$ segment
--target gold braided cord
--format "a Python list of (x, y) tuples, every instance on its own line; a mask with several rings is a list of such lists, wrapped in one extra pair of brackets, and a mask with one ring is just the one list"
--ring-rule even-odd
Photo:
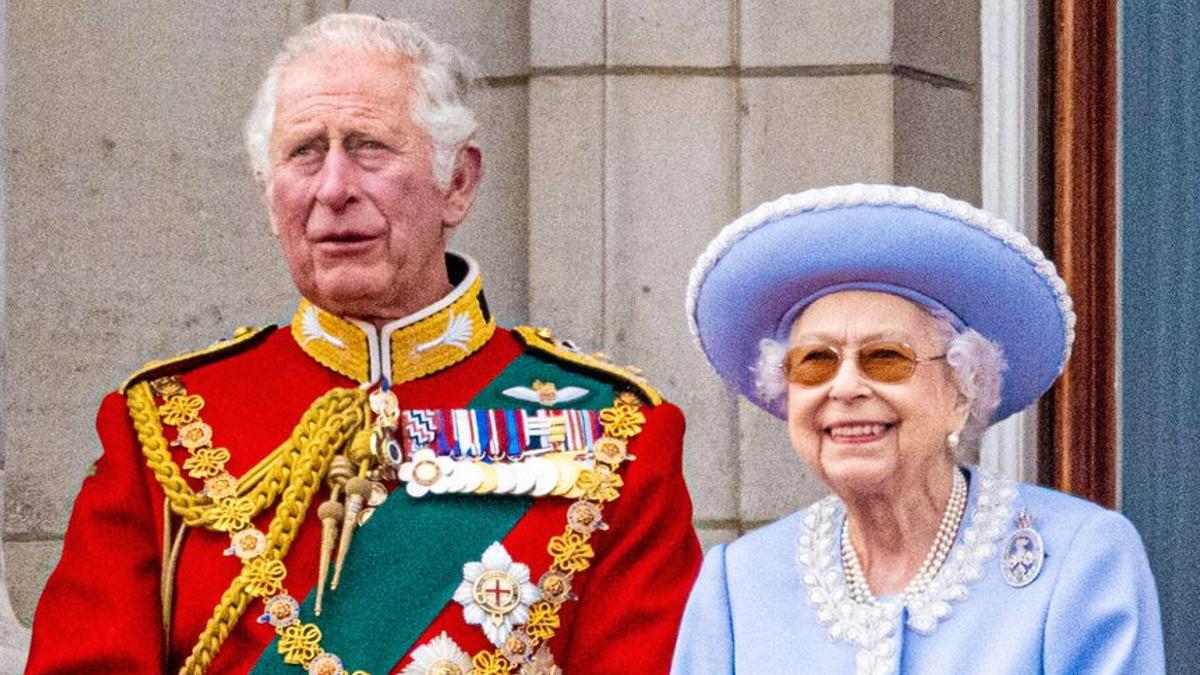
[(217, 652), (254, 597), (245, 592), (243, 576), (239, 575), (222, 595), (200, 638), (180, 671), (181, 675), (200, 675), (206, 672)]
[[(166, 494), (171, 510), (182, 518), (185, 524), (192, 527), (211, 526), (210, 510), (213, 504), (207, 496), (198, 494), (184, 481), (178, 464), (172, 459), (149, 382), (140, 382), (131, 387), (126, 394), (128, 410), (148, 465)], [(294, 442), (289, 439), (238, 480), (238, 496), (248, 496), (254, 507), (252, 518), (273, 503), (288, 478), (299, 452)]]
[[(334, 456), (351, 441), (355, 432), (367, 422), (363, 409), (367, 394), (360, 389), (332, 389), (313, 403), (292, 433), (291, 447), (299, 448), (297, 460), (284, 489), (267, 534), (268, 547), (262, 556), (271, 561), (281, 561), (287, 554), (299, 530), (312, 499), (318, 490)], [(206, 671), (223, 643), (254, 597), (246, 589), (250, 581), (244, 568), (223, 594), (204, 630), (180, 672), (187, 675), (197, 675)]]

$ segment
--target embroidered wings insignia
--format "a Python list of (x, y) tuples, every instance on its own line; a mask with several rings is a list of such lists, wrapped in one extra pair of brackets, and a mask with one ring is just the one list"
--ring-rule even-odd
[(345, 343), (337, 337), (330, 334), (321, 326), (316, 307), (310, 305), (302, 318), (302, 333), (304, 337), (302, 344), (307, 344), (314, 340), (323, 340), (340, 349), (345, 349)]
[(446, 330), (440, 337), (425, 343), (415, 346), (415, 352), (421, 353), (440, 345), (454, 346), (463, 351), (467, 351), (467, 345), (473, 333), (473, 327), (469, 316), (465, 314), (450, 314)]
[(543, 391), (524, 386), (516, 386), (503, 389), (502, 394), (514, 399), (542, 404), (548, 406), (570, 402), (584, 397), (590, 394), (589, 390), (575, 386), (568, 386), (554, 391), (551, 398), (547, 398)]

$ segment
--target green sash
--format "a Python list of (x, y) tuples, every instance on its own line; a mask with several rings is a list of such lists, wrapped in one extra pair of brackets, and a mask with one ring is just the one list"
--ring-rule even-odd
[[(325, 591), (322, 615), (314, 621), (322, 631), (322, 648), (339, 656), (349, 669), (381, 675), (390, 671), (440, 613), (462, 580), (462, 564), (478, 560), (489, 545), (504, 538), (524, 515), (532, 502), (528, 496), (484, 495), (430, 495), (416, 500), (398, 489), (375, 512), (356, 534), (336, 592)], [(468, 404), (473, 408), (539, 409), (540, 405), (503, 396), (500, 392), (511, 386), (528, 386), (536, 379), (553, 382), (559, 386), (582, 386), (590, 395), (555, 407), (595, 409), (609, 405), (614, 398), (611, 385), (562, 369), (553, 363), (529, 354), (520, 356)], [(278, 638), (265, 649), (252, 672), (256, 675), (296, 675), (303, 672), (299, 666), (286, 664), (277, 651)], [(312, 622), (315, 591), (310, 593), (300, 608), (303, 620)], [(248, 612), (260, 612), (262, 603), (254, 602)]]

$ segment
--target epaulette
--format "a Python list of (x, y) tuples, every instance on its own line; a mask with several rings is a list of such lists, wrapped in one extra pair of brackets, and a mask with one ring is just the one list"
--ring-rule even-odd
[(138, 382), (179, 373), (239, 352), (257, 343), (276, 329), (275, 324), (261, 327), (243, 326), (236, 328), (231, 338), (219, 340), (204, 348), (190, 352), (186, 352), (170, 358), (150, 361), (126, 379), (119, 387), (119, 392), (124, 394), (130, 386)]
[(659, 392), (642, 377), (640, 369), (630, 365), (618, 366), (601, 353), (585, 354), (570, 342), (556, 338), (549, 329), (526, 326), (516, 326), (511, 331), (523, 344), (527, 350), (570, 364), (574, 368), (605, 379), (614, 381), (620, 386), (634, 392), (650, 405), (659, 405), (663, 400)]

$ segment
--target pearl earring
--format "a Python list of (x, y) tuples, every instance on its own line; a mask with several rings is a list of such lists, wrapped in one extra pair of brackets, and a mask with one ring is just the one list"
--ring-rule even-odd
[(946, 441), (948, 449), (952, 452), (957, 450), (961, 440), (958, 432), (952, 432), (947, 435)]

